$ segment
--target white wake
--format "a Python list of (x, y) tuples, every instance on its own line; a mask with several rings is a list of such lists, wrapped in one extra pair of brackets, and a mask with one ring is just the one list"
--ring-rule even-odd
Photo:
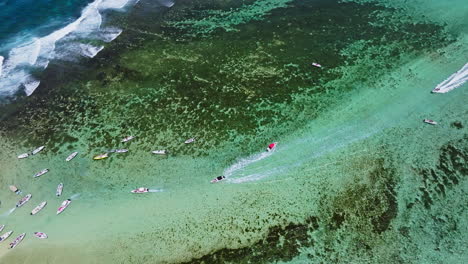
[(439, 84), (438, 84), (434, 90), (431, 91), (434, 93), (446, 93), (464, 84), (468, 79), (468, 63), (466, 63), (461, 69)]

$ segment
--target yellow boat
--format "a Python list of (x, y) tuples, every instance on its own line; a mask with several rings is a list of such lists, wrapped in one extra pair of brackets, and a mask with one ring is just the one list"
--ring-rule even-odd
[(105, 154), (103, 154), (98, 155), (92, 158), (95, 160), (101, 160), (107, 158), (108, 158), (108, 153), (103, 153)]

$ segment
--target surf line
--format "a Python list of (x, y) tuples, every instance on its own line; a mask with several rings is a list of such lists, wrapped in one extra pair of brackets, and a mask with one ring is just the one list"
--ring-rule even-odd
[(466, 63), (460, 70), (450, 76), (445, 80), (437, 85), (432, 91), (432, 93), (446, 93), (459, 87), (463, 85), (468, 79), (468, 63)]

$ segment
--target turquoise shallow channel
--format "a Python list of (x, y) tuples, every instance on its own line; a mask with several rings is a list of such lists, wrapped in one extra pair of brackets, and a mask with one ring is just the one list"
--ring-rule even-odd
[[(87, 45), (104, 45), (97, 55), (76, 59), (52, 58), (44, 70), (30, 72), (41, 84), (27, 97), (21, 89), (0, 99), (0, 225), (5, 224), (3, 232), (14, 231), (8, 239), (0, 242), (0, 263), (69, 263), (380, 263), (465, 263), (468, 259), (468, 84), (468, 6), (463, 0), (341, 0), (198, 0), (160, 1), (140, 0), (120, 10), (109, 9), (101, 12), (104, 27), (121, 29), (121, 34), (114, 41), (103, 43), (86, 39)], [(94, 156), (117, 149), (129, 149), (126, 153), (110, 153), (107, 159), (93, 160)], [(24, 159), (16, 158), (42, 145), (46, 148), (37, 154)], [(12, 250), (7, 245), (25, 231), (25, 239)], [(21, 207), (13, 209), (22, 196), (31, 193), (32, 199)], [(58, 216), (57, 207), (69, 197), (72, 203)], [(158, 191), (142, 194), (129, 193), (139, 186)], [(34, 216), (29, 212), (43, 201), (47, 201), (45, 208)], [(33, 232), (46, 232), (48, 239), (35, 238)], [(56, 197), (58, 183), (64, 183), (63, 195)], [(32, 176), (46, 167), (51, 171), (37, 178)], [(447, 93), (430, 93), (436, 86), (447, 89)], [(271, 142), (279, 142), (274, 151), (265, 152)], [(221, 174), (227, 178), (215, 184), (209, 182)], [(16, 185), (23, 193), (18, 196), (8, 188)], [(65, 158), (76, 150), (79, 154), (67, 163)], [(167, 155), (153, 155), (152, 150), (167, 150)], [(129, 135), (136, 137), (124, 144), (120, 140)], [(423, 123), (424, 118), (434, 120), (438, 125)], [(193, 136), (196, 140), (188, 145), (183, 142)]]

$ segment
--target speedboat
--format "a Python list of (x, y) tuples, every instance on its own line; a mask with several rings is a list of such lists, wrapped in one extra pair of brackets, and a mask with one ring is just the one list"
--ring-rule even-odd
[(68, 200), (63, 201), (61, 205), (58, 209), (57, 211), (57, 215), (64, 211), (69, 205), (71, 203), (71, 199), (66, 199)]
[(33, 209), (31, 213), (30, 214), (30, 215), (34, 215), (36, 214), (46, 206), (47, 202), (45, 201), (43, 202)]
[(151, 152), (154, 154), (160, 155), (164, 155), (167, 154), (166, 150), (156, 150)]
[(108, 153), (103, 153), (105, 154), (103, 154), (98, 155), (92, 158), (95, 160), (101, 160), (107, 158), (108, 158)]
[(149, 188), (141, 187), (136, 189), (135, 189), (130, 192), (132, 193), (145, 193), (149, 192)]
[(20, 154), (18, 157), (18, 159), (23, 159), (29, 157), (29, 154), (27, 153), (22, 153), (24, 154)]
[(322, 65), (318, 63), (313, 62), (312, 65), (313, 66), (320, 68), (322, 67)]
[(127, 142), (135, 138), (134, 136), (129, 136), (125, 137), (125, 138), (121, 140), (122, 143)]
[(65, 159), (67, 162), (71, 160), (77, 156), (78, 152), (74, 152), (72, 153)]
[(57, 186), (56, 195), (56, 196), (60, 196), (61, 195), (63, 190), (63, 185), (64, 187), (63, 183), (61, 183)]
[(20, 207), (30, 200), (30, 198), (33, 196), (30, 194), (28, 194), (20, 200), (16, 205), (16, 207)]
[(0, 225), (0, 232), (4, 229), (5, 225), (3, 224), (4, 225)]
[(0, 242), (6, 240), (13, 232), (14, 231), (9, 231), (7, 232), (1, 236), (0, 237)]
[(33, 176), (34, 178), (39, 177), (47, 173), (48, 171), (49, 173), (49, 169), (45, 169), (41, 170), (41, 171), (37, 173)]
[(11, 249), (17, 246), (24, 238), (26, 233), (22, 233), (21, 235), (16, 238), (15, 239), (14, 241), (10, 243), (10, 249)]
[(116, 153), (124, 153), (128, 152), (128, 149), (117, 149), (113, 151)]
[(215, 178), (210, 181), (211, 183), (215, 183), (221, 181), (225, 179), (225, 176), (219, 176)]
[(45, 148), (45, 146), (41, 146), (37, 148), (32, 151), (32, 155), (34, 155), (40, 152), (41, 151)]
[(42, 232), (34, 232), (34, 235), (38, 238), (42, 239), (46, 239), (48, 238), (47, 234), (46, 234)]
[(184, 143), (186, 144), (193, 143), (195, 140), (195, 138), (189, 138), (191, 139), (187, 139)]
[(267, 151), (273, 151), (276, 147), (278, 143), (279, 142), (274, 142), (270, 144), (269, 144), (267, 148)]
[(429, 124), (433, 125), (437, 125), (437, 122), (434, 121), (429, 119), (424, 119), (423, 122)]

